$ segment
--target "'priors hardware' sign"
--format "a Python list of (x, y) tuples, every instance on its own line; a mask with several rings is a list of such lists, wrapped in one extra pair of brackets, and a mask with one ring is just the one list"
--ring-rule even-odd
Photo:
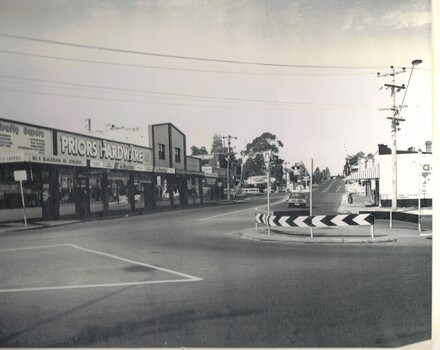
[[(151, 149), (100, 139), (91, 138), (86, 136), (74, 135), (62, 132), (57, 132), (57, 147), (58, 155), (86, 159), (90, 159), (92, 167), (119, 168), (119, 169), (136, 170), (143, 171), (147, 166), (151, 166), (152, 153)], [(134, 166), (136, 164), (141, 166)]]

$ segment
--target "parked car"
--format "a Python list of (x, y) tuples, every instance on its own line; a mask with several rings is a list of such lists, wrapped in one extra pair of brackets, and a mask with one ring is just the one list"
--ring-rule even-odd
[(287, 198), (288, 203), (288, 207), (306, 207), (306, 197), (305, 193), (291, 193), (288, 199)]

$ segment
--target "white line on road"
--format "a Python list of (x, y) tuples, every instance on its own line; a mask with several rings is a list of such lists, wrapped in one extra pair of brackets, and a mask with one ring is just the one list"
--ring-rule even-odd
[(147, 267), (177, 275), (196, 281), (201, 281), (202, 279), (197, 277), (171, 270), (159, 267), (128, 259), (127, 259), (111, 254), (95, 250), (93, 250), (81, 247), (74, 244), (68, 244), (71, 246), (80, 250), (82, 250), (88, 252), (113, 258), (122, 261)]
[(194, 279), (191, 280), (187, 279), (177, 279), (175, 280), (148, 281), (138, 282), (112, 283), (113, 284), (97, 284), (83, 285), (61, 286), (38, 287), (30, 288), (26, 288), (4, 289), (0, 289), (0, 293), (26, 292), (35, 291), (60, 290), (76, 289), (87, 288), (112, 287), (116, 287), (138, 285), (157, 284), (172, 283), (191, 282), (200, 281), (201, 279), (196, 280)]
[[(256, 210), (257, 211), (267, 211), (267, 207), (267, 205), (263, 206), (261, 206), (253, 208), (251, 208), (235, 211), (222, 214), (220, 214), (213, 216), (207, 218), (199, 219), (199, 221), (205, 221), (214, 219), (220, 217), (231, 215), (243, 212)], [(279, 204), (285, 202), (285, 199), (277, 202), (271, 203), (271, 205), (274, 205)], [(261, 208), (266, 208), (266, 209), (259, 209)]]
[(111, 254), (100, 251), (84, 248), (74, 244), (58, 244), (56, 245), (38, 246), (18, 248), (2, 249), (0, 252), (22, 251), (27, 250), (62, 247), (70, 247), (87, 252), (104, 256), (126, 262), (143, 266), (165, 272), (183, 277), (185, 278), (183, 279), (151, 281), (124, 282), (120, 283), (94, 284), (81, 285), (61, 286), (34, 287), (22, 288), (0, 289), (0, 293), (26, 292), (35, 291), (58, 290), (62, 290), (86, 288), (111, 287), (138, 285), (157, 284), (172, 283), (191, 282), (201, 281), (204, 279), (172, 270), (124, 258)]
[(4, 249), (0, 249), (0, 252), (8, 252), (13, 251), (28, 250), (39, 249), (50, 248), (68, 246), (70, 246), (70, 244), (57, 244), (55, 245), (38, 246), (28, 247), (14, 248)]

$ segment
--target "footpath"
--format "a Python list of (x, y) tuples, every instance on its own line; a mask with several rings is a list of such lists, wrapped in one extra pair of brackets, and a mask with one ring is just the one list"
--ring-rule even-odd
[[(146, 215), (165, 211), (186, 210), (177, 206), (175, 207), (161, 207), (143, 214), (125, 214), (109, 216), (104, 218), (92, 218), (85, 220), (60, 220), (46, 221), (31, 219), (27, 219), (27, 224), (25, 227), (24, 221), (2, 222), (0, 224), (0, 235), (12, 232), (39, 229), (49, 227), (61, 226), (73, 224), (85, 221), (91, 221), (113, 219), (120, 217), (135, 215)], [(234, 198), (229, 201), (225, 200), (204, 200), (202, 207), (237, 204), (244, 201), (246, 198)], [(190, 209), (197, 206), (190, 205), (186, 208)]]
[[(240, 233), (244, 238), (269, 242), (286, 242), (310, 244), (316, 243), (325, 244), (358, 244), (389, 243), (406, 240), (423, 239), (432, 239), (432, 226), (428, 229), (424, 228), (420, 233), (416, 223), (413, 228), (402, 228), (402, 225), (398, 225), (398, 221), (394, 220), (393, 228), (390, 228), (388, 222), (383, 220), (381, 224), (377, 226), (377, 220), (375, 220), (374, 231), (374, 237), (372, 237), (371, 230), (371, 226), (344, 226), (319, 228), (313, 227), (313, 236), (310, 228), (306, 228), (294, 227), (290, 228), (278, 227), (271, 227), (269, 232), (267, 225), (259, 224), (255, 227), (242, 230)], [(337, 210), (338, 214), (357, 214), (361, 212), (382, 213), (390, 212), (390, 208), (386, 208), (375, 206), (371, 203), (367, 202), (364, 197), (357, 194), (352, 194), (353, 202), (348, 204), (348, 192), (343, 195), (340, 206)], [(397, 212), (418, 215), (419, 212), (417, 208), (398, 208)], [(422, 216), (429, 217), (432, 223), (432, 208), (424, 208), (421, 212)]]

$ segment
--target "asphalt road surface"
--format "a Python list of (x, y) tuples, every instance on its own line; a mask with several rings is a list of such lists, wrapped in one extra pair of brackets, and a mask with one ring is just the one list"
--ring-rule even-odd
[[(362, 245), (338, 244), (303, 244), (249, 240), (240, 235), (240, 230), (254, 226), (254, 212), (265, 209), (266, 197), (262, 196), (233, 205), (185, 210), (106, 220), (0, 235), (0, 345), (4, 347), (233, 347), (394, 347), (427, 340), (431, 338), (431, 279), (432, 241), (414, 231), (414, 237), (402, 242)], [(318, 210), (333, 206), (341, 195), (337, 181), (317, 189), (315, 199), (321, 191), (324, 202), (315, 202)], [(286, 206), (285, 196), (273, 195), (273, 205)]]

